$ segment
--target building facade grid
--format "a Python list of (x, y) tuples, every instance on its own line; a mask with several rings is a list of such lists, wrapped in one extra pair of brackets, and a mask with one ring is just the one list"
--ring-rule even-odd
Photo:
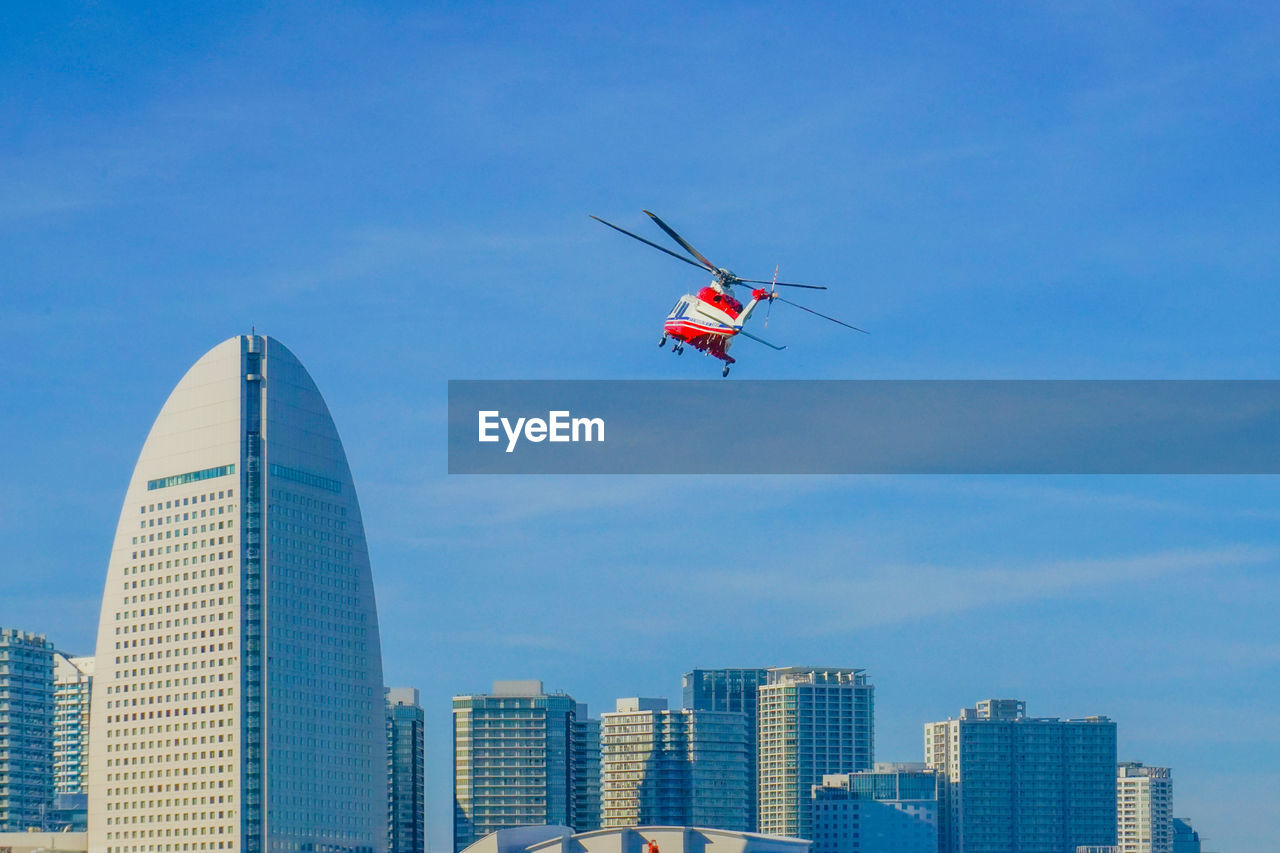
[(768, 669), (767, 682), (758, 690), (758, 812), (759, 832), (807, 839), (811, 830), (812, 786), (820, 784), (824, 775), (872, 769), (874, 761), (874, 689), (861, 668), (834, 668), (787, 667)]
[(499, 829), (533, 825), (572, 825), (575, 817), (573, 744), (577, 704), (571, 696), (562, 693), (544, 694), (540, 681), (495, 682), (492, 694), (461, 695), (453, 698), (454, 740), (454, 844), (457, 851)]

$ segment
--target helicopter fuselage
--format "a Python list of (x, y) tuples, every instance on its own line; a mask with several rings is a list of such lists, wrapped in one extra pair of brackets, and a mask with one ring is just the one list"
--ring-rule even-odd
[(664, 335), (674, 339), (681, 344), (686, 344), (731, 364), (736, 361), (728, 352), (733, 337), (737, 335), (760, 300), (768, 296), (767, 291), (757, 290), (745, 306), (732, 296), (731, 292), (713, 283), (703, 288), (696, 294), (682, 296), (664, 321)]

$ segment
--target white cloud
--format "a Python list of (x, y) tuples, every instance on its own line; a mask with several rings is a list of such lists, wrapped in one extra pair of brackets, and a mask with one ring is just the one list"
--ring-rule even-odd
[(1212, 549), (1183, 549), (1120, 557), (1050, 561), (994, 566), (953, 566), (924, 563), (889, 563), (867, 568), (848, 567), (848, 552), (830, 552), (827, 560), (792, 563), (803, 568), (787, 572), (757, 569), (712, 571), (693, 576), (688, 582), (724, 598), (739, 599), (747, 606), (803, 609), (810, 634), (832, 634), (996, 605), (1040, 600), (1066, 595), (1087, 594), (1109, 586), (1153, 581), (1186, 573), (1271, 562), (1280, 557), (1278, 549), (1245, 546)]

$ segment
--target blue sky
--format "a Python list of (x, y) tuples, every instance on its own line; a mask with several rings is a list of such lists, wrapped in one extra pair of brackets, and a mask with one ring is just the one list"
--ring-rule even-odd
[[(377, 580), (389, 683), (420, 685), (428, 710), (429, 836), (437, 853), (449, 846), (449, 696), (503, 678), (541, 678), (604, 711), (618, 695), (678, 695), (679, 673), (694, 666), (811, 663), (866, 666), (878, 690), (878, 758), (919, 759), (922, 725), (988, 696), (1024, 697), (1035, 715), (1109, 714), (1120, 721), (1121, 756), (1174, 767), (1177, 806), (1220, 851), (1272, 850), (1280, 830), (1271, 792), (1280, 787), (1279, 483), (1267, 478), (450, 478), (445, 475), (445, 381), (450, 378), (714, 378), (715, 364), (654, 347), (664, 311), (702, 276), (587, 219), (590, 212), (657, 239), (639, 209), (654, 209), (710, 257), (744, 275), (830, 284), (805, 303), (873, 331), (862, 337), (778, 305), (767, 333), (788, 351), (739, 348), (741, 378), (1274, 378), (1280, 259), (1280, 20), (1263, 4), (947, 4), (861, 9), (842, 4), (339, 4), (47, 4), (0, 11), (0, 365), (5, 373), (0, 528), (6, 559), (0, 623), (44, 631), (70, 651), (88, 651), (119, 501), (148, 426), (185, 368), (215, 343), (254, 326), (286, 342), (314, 374), (342, 432), (360, 490)], [(774, 440), (738, 423), (724, 435), (689, 435), (722, 453), (759, 454)]]

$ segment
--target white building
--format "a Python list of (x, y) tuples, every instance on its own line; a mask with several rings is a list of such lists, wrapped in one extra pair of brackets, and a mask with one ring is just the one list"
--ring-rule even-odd
[(575, 834), (566, 826), (530, 826), (496, 832), (467, 847), (464, 853), (809, 853), (809, 842), (804, 840), (698, 827), (668, 826), (645, 826), (629, 828), (615, 828)]
[(0, 832), (0, 849), (8, 853), (87, 853), (87, 836), (85, 832), (31, 832)]
[(240, 853), (310, 850), (386, 850), (387, 780), (383, 691), (378, 627), (367, 549), (355, 489), (339, 437), (324, 401), (306, 370), (283, 344), (264, 336), (238, 336), (213, 348), (194, 364), (170, 394), (150, 431), (128, 484), (109, 563), (98, 634), (92, 696), (89, 777), (89, 850), (99, 853), (235, 850)]
[(758, 687), (758, 820), (761, 833), (811, 839), (812, 786), (821, 784), (823, 776), (871, 769), (874, 762), (874, 687), (868, 683), (863, 669), (843, 668), (784, 667), (768, 669), (767, 683)]
[(1012, 699), (991, 699), (961, 711), (960, 718), (925, 724), (925, 762), (944, 776), (940, 800), (940, 850), (944, 853), (1052, 853), (1075, 850), (1079, 846), (1112, 845), (1116, 837), (1115, 787), (1116, 725), (1104, 716), (1068, 720), (1027, 717), (1025, 702)]
[(70, 657), (57, 652), (54, 656), (54, 699), (55, 703), (53, 740), (54, 794), (84, 794), (87, 790), (90, 699), (95, 660), (92, 656)]
[(1117, 843), (1119, 853), (1173, 853), (1173, 788), (1170, 770), (1166, 767), (1148, 767), (1139, 762), (1126, 762), (1118, 765), (1116, 783), (1117, 823)]
[(644, 825), (669, 825), (709, 827), (742, 832), (748, 824), (747, 740), (743, 713), (668, 709), (666, 699), (619, 698), (615, 712), (601, 715), (601, 824), (605, 828)]

